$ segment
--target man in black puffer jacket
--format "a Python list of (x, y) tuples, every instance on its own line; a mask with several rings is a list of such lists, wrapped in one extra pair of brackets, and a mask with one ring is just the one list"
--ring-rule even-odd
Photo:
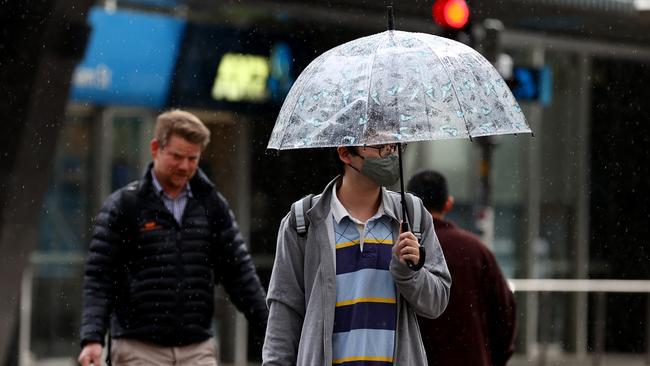
[(265, 301), (265, 294), (233, 215), (226, 201), (198, 167), (199, 156), (209, 141), (210, 132), (197, 117), (185, 111), (176, 110), (159, 115), (156, 122), (155, 135), (150, 145), (153, 161), (142, 180), (128, 185), (110, 195), (104, 203), (96, 220), (86, 265), (83, 294), (80, 365), (85, 366), (92, 364), (99, 366), (104, 339), (109, 323), (112, 342), (110, 355), (113, 365), (151, 364), (158, 365), (187, 364), (216, 365), (215, 343), (212, 339), (213, 293), (215, 283), (223, 284), (231, 299), (260, 333), (264, 334), (268, 313)]

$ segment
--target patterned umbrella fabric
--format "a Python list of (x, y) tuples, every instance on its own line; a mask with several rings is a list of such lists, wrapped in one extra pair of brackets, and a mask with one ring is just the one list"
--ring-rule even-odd
[(429, 34), (389, 30), (349, 42), (329, 50), (310, 63), (296, 81), (285, 100), (271, 135), (268, 148), (277, 150), (319, 147), (354, 146), (473, 137), (507, 134), (531, 133), (521, 109), (503, 79), (488, 60), (473, 49), (461, 43)]

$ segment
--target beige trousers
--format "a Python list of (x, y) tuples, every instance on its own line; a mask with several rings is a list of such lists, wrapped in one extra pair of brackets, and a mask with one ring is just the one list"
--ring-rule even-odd
[(173, 366), (171, 365), (184, 366), (194, 365), (201, 366), (217, 366), (215, 339), (211, 338), (203, 342), (180, 347), (163, 347), (150, 343), (129, 339), (111, 339), (111, 357), (112, 365), (117, 366)]

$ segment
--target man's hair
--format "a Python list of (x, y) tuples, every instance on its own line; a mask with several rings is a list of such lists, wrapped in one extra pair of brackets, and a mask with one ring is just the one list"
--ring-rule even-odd
[(442, 211), (449, 195), (446, 179), (443, 175), (435, 171), (429, 170), (424, 170), (414, 175), (409, 181), (407, 187), (408, 191), (421, 198), (425, 207), (429, 210), (440, 212)]
[(200, 144), (203, 150), (207, 146), (210, 140), (210, 132), (200, 119), (193, 114), (179, 109), (175, 109), (161, 114), (157, 117), (154, 134), (154, 138), (158, 141), (161, 147), (165, 147), (173, 134), (184, 139), (193, 144)]

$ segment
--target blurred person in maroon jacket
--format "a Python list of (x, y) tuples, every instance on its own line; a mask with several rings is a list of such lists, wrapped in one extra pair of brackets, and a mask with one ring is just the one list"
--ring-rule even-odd
[(508, 286), (491, 251), (483, 244), (477, 236), (444, 219), (444, 215), (452, 208), (454, 200), (448, 193), (446, 179), (440, 173), (432, 171), (424, 171), (415, 175), (408, 183), (408, 191), (420, 197), (433, 218), (435, 230), (438, 237), (452, 277), (450, 301), (445, 312), (437, 319), (418, 318), (429, 366), (440, 365), (493, 365), (498, 366), (505, 365), (513, 352), (513, 345), (515, 329), (515, 303), (513, 295)]

